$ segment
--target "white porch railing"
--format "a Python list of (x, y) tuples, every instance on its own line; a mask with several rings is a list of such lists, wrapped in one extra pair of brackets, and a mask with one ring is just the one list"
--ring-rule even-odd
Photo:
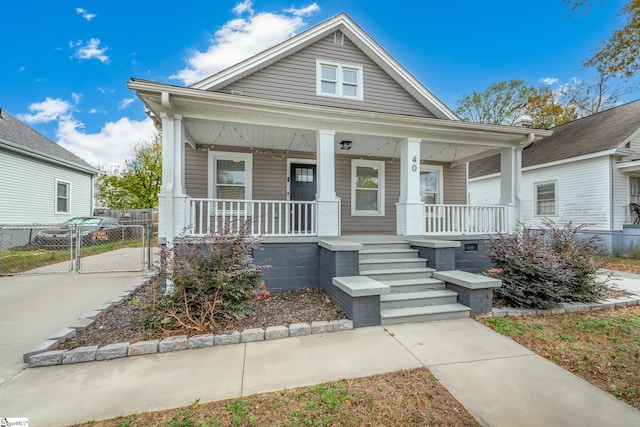
[(191, 199), (189, 215), (192, 233), (196, 235), (203, 235), (220, 232), (226, 230), (231, 233), (235, 233), (247, 224), (250, 234), (266, 236), (317, 236), (316, 201), (310, 201), (241, 200), (219, 199)]
[(507, 211), (505, 206), (488, 206), (454, 205), (439, 204), (437, 205), (425, 205), (426, 216), (426, 234), (456, 234), (479, 233), (487, 234), (494, 233), (508, 233)]

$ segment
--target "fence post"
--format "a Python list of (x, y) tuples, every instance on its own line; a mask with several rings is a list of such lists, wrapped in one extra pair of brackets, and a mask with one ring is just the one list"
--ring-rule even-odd
[(151, 262), (152, 264), (151, 256), (152, 252), (151, 248), (151, 244), (152, 240), (151, 235), (153, 229), (152, 224), (147, 224), (147, 268), (151, 270)]

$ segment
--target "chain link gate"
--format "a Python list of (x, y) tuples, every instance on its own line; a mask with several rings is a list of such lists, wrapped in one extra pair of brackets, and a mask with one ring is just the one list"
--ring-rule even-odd
[(150, 225), (119, 225), (101, 228), (80, 226), (66, 226), (62, 224), (50, 224), (48, 225), (22, 225), (0, 226), (0, 275), (56, 273), (67, 273), (75, 270), (81, 273), (139, 271), (151, 266)]

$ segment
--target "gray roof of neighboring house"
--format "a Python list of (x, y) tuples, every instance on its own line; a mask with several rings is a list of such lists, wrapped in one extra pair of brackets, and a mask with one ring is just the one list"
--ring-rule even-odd
[(55, 143), (8, 113), (4, 110), (0, 110), (0, 146), (4, 146), (21, 152), (31, 156), (37, 157), (57, 163), (62, 163), (73, 168), (92, 173), (98, 173), (96, 169), (84, 160)]
[[(573, 121), (553, 128), (553, 134), (538, 141), (523, 150), (522, 161), (522, 167), (532, 166), (617, 148), (622, 144), (634, 133), (640, 129), (640, 99), (632, 102)], [(495, 155), (484, 159), (474, 161), (469, 163), (469, 178), (473, 178), (500, 172), (500, 155)]]

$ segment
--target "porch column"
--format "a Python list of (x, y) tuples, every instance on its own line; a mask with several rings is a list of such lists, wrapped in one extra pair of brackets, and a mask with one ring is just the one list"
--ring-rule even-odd
[(336, 236), (340, 235), (340, 204), (335, 191), (335, 145), (334, 143), (335, 131), (322, 129), (317, 132), (316, 138), (317, 148), (317, 192), (316, 196), (317, 210), (317, 230), (319, 236)]
[(416, 138), (408, 138), (401, 143), (400, 162), (400, 181), (401, 185), (399, 202), (396, 204), (397, 226), (397, 235), (424, 235), (426, 231), (425, 209), (420, 197), (420, 146), (421, 140)]
[(160, 244), (170, 242), (182, 231), (186, 224), (186, 196), (183, 189), (184, 159), (183, 127), (181, 117), (174, 117), (161, 112), (162, 128), (162, 183), (159, 195), (158, 210), (158, 235)]
[(501, 156), (500, 165), (501, 169), (500, 186), (500, 204), (507, 207), (507, 229), (509, 232), (513, 231), (517, 223), (521, 219), (520, 212), (520, 185), (522, 154), (522, 150), (515, 147), (512, 147), (501, 151)]

